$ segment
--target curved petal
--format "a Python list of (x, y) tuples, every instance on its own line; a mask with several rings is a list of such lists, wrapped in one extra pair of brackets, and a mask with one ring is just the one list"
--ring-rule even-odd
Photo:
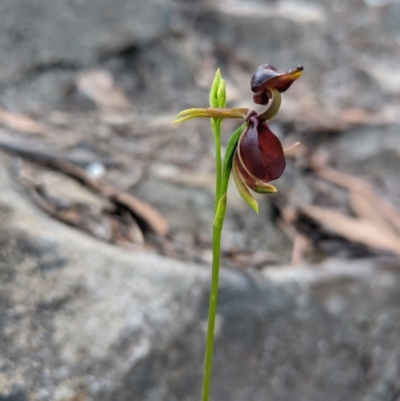
[(275, 180), (281, 176), (286, 166), (285, 157), (281, 143), (278, 138), (274, 135), (265, 122), (261, 122), (255, 117), (250, 117), (247, 129), (240, 138), (237, 150), (239, 162), (239, 167), (241, 174), (250, 187)]
[(241, 175), (238, 166), (238, 162), (237, 153), (236, 151), (233, 162), (232, 171), (233, 178), (239, 193), (245, 202), (257, 213), (258, 213), (258, 203), (257, 201), (250, 192), (244, 182)]
[[(238, 153), (236, 151), (234, 158), (234, 167), (232, 170), (236, 185), (239, 190), (239, 185), (236, 180), (235, 175), (239, 174), (240, 179), (244, 184), (255, 192), (264, 194), (269, 193), (274, 193), (278, 190), (272, 185), (268, 183), (260, 181), (249, 175), (247, 171), (243, 167), (240, 163), (240, 161), (238, 157)], [(241, 194), (246, 201), (245, 196)]]
[(263, 64), (258, 67), (256, 71), (253, 75), (251, 79), (251, 89), (254, 93), (265, 88), (266, 84), (269, 80), (278, 76), (279, 74), (276, 68), (271, 65), (267, 64)]
[(275, 89), (269, 90), (272, 94), (272, 101), (269, 107), (263, 112), (257, 115), (257, 117), (260, 121), (264, 121), (272, 119), (278, 113), (281, 103), (281, 97), (280, 92)]
[(293, 82), (299, 78), (304, 68), (300, 66), (286, 72), (280, 73), (277, 72), (276, 68), (268, 64), (265, 64), (258, 67), (251, 80), (251, 90), (254, 92), (253, 99), (256, 104), (266, 105), (272, 96), (271, 89), (275, 89), (281, 92), (285, 92), (290, 87)]
[(243, 181), (249, 188), (253, 188), (256, 186), (256, 182), (260, 184), (260, 181), (248, 171), (242, 163), (240, 159), (240, 155), (238, 149), (236, 150), (234, 157), (234, 162), (236, 163), (236, 167)]

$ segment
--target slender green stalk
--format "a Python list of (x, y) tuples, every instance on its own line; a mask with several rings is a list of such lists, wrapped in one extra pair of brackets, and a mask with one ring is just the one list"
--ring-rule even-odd
[(212, 241), (213, 243), (212, 248), (213, 252), (211, 285), (209, 301), (208, 324), (206, 342), (205, 358), (204, 362), (202, 394), (201, 399), (203, 401), (208, 401), (209, 397), (211, 377), (212, 367), (212, 362), (214, 339), (215, 322), (218, 296), (219, 277), (220, 255), (220, 245), (221, 235), (226, 208), (226, 191), (223, 196), (219, 200), (213, 225)]
[[(220, 245), (223, 222), (225, 215), (227, 195), (226, 194), (228, 180), (223, 176), (230, 173), (222, 164), (221, 147), (221, 128), (222, 118), (211, 117), (211, 126), (214, 138), (215, 147), (216, 169), (216, 179), (215, 200), (214, 217), (212, 233), (212, 249), (213, 253), (212, 264), (212, 275), (211, 279), (209, 304), (208, 321), (203, 377), (202, 395), (201, 397), (202, 401), (208, 401), (209, 397), (211, 377), (215, 322), (217, 305), (219, 277), (220, 255)], [(222, 78), (219, 70), (217, 70), (210, 93), (210, 107), (217, 107), (217, 111), (226, 108), (226, 101), (225, 82)]]
[(220, 240), (221, 236), (221, 229), (213, 227), (213, 252), (212, 275), (212, 279), (209, 304), (209, 311), (208, 324), (205, 355), (203, 375), (203, 384), (201, 401), (208, 401), (209, 397), (210, 386), (212, 365), (215, 320), (216, 314), (218, 293), (219, 273)]
[(238, 141), (240, 133), (243, 131), (245, 124), (242, 124), (232, 135), (228, 145), (224, 160), (224, 165), (222, 166), (221, 154), (220, 137), (221, 120), (212, 119), (211, 123), (215, 141), (216, 165), (216, 187), (215, 210), (212, 234), (212, 272), (209, 303), (208, 322), (203, 377), (203, 383), (201, 401), (208, 401), (210, 388), (212, 365), (212, 361), (214, 338), (215, 321), (217, 306), (219, 278), (220, 254), (220, 244), (222, 228), (226, 210), (227, 196), (227, 191), (232, 163), (232, 157)]
[(221, 196), (222, 169), (221, 143), (221, 119), (211, 119), (211, 123), (214, 139), (215, 152), (216, 164), (216, 177), (215, 200), (215, 206), (214, 213), (216, 212), (219, 200)]

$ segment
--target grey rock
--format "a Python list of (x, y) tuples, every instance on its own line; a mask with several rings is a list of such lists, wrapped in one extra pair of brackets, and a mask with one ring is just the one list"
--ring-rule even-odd
[(400, 194), (398, 183), (398, 173), (400, 166), (400, 145), (398, 140), (399, 128), (399, 124), (387, 124), (383, 125), (362, 125), (356, 126), (348, 130), (331, 136), (321, 143), (320, 148), (329, 153), (331, 159), (340, 170), (351, 172), (364, 178), (377, 188), (378, 191), (388, 196), (394, 205), (398, 205), (398, 201)]
[(330, 151), (331, 156), (339, 165), (348, 167), (355, 162), (357, 164), (360, 162), (368, 159), (383, 151), (392, 150), (396, 152), (400, 152), (400, 144), (398, 140), (399, 128), (399, 124), (386, 124), (384, 125), (361, 125), (355, 126), (350, 129), (331, 136), (322, 143), (321, 147)]
[(393, 1), (392, 3), (387, 5), (387, 7), (385, 7), (384, 19), (384, 23), (397, 34), (397, 35), (399, 39), (400, 29), (400, 3), (397, 1)]
[(303, 64), (314, 69), (316, 65), (325, 65), (328, 48), (324, 38), (327, 32), (327, 16), (322, 8), (308, 3), (279, 2), (272, 4), (240, 1), (238, 2), (215, 2), (216, 6), (205, 10), (199, 19), (198, 26), (203, 32), (211, 37), (215, 44), (226, 47), (237, 54), (255, 68), (260, 64), (271, 63), (281, 69), (294, 67), (299, 64)]
[[(251, 74), (258, 65), (269, 62), (282, 71), (302, 63), (306, 68), (302, 78), (291, 90), (291, 98), (300, 102), (308, 98), (327, 108), (352, 105), (365, 108), (371, 108), (399, 94), (398, 57), (398, 43), (389, 39), (382, 23), (375, 26), (365, 4), (359, 9), (347, 4), (281, 1), (246, 1), (184, 2), (168, 0), (150, 0), (145, 2), (124, 0), (116, 0), (111, 3), (105, 0), (73, 1), (53, 0), (2, 0), (0, 4), (0, 92), (2, 107), (13, 110), (37, 112), (52, 105), (63, 106), (71, 100), (71, 85), (77, 73), (84, 69), (101, 67), (110, 70), (135, 102), (134, 107), (138, 112), (149, 114), (156, 112), (197, 106), (207, 99), (204, 83), (211, 81), (214, 68), (222, 67), (224, 74), (235, 86), (245, 104), (251, 101), (249, 82)], [(392, 12), (386, 10), (381, 20), (386, 21), (386, 13), (392, 20), (397, 11), (395, 7)], [(382, 49), (378, 56), (373, 49)]]
[[(154, 255), (137, 252), (130, 253), (97, 241), (52, 220), (32, 206), (18, 188), (13, 187), (5, 171), (0, 169), (0, 400), (44, 400), (133, 400), (150, 401), (199, 399), (205, 322), (207, 307), (208, 270)], [(285, 401), (390, 400), (399, 388), (400, 366), (400, 323), (399, 262), (394, 260), (335, 261), (316, 267), (270, 269), (261, 274), (222, 270), (211, 399)]]
[[(73, 1), (54, 0), (5, 0), (0, 2), (0, 101), (3, 107), (16, 111), (40, 112), (44, 108), (60, 108), (71, 102), (76, 107), (88, 107), (87, 103), (74, 96), (73, 83), (77, 74), (83, 70), (94, 68), (103, 68), (111, 72), (118, 83), (135, 99), (138, 112), (144, 106), (146, 113), (151, 113), (153, 107), (157, 110), (171, 108), (171, 104), (186, 101), (196, 101), (194, 75), (200, 67), (202, 42), (186, 28), (177, 8), (171, 0), (150, 0), (145, 2), (124, 0), (110, 2), (105, 0)], [(191, 84), (191, 93), (178, 93), (176, 89)]]
[(121, 253), (119, 249), (106, 246), (52, 221), (34, 209), (10, 187), (5, 172), (1, 170), (0, 192), (1, 196), (0, 220), (1, 278), (0, 290), (1, 308), (0, 366), (5, 390), (0, 387), (1, 398), (6, 399), (22, 392), (28, 400), (51, 399), (60, 399), (57, 394), (65, 392), (70, 397), (82, 390), (85, 395), (95, 395), (112, 389), (127, 372), (142, 359), (171, 342), (188, 322), (197, 306), (205, 280), (205, 271), (189, 268), (153, 255)]
[(1, 27), (0, 44), (0, 84), (17, 79), (18, 75), (35, 68), (43, 69), (60, 66), (84, 66), (94, 61), (102, 51), (110, 51), (113, 46), (118, 50), (128, 46), (142, 46), (147, 43), (156, 40), (169, 31), (172, 22), (170, 2), (166, 0), (152, 0), (144, 2), (121, 0), (110, 2), (104, 0), (96, 1), (30, 0), (5, 0), (0, 3), (0, 23)]
[[(242, 0), (228, 1), (221, 0), (210, 3), (199, 12), (195, 27), (212, 42), (221, 59), (227, 59), (227, 65), (231, 66), (234, 61), (246, 66), (249, 72), (253, 72), (258, 65), (266, 63), (272, 64), (281, 71), (294, 67), (301, 63), (304, 67), (303, 77), (290, 89), (290, 97), (306, 104), (305, 98), (313, 98), (317, 103), (328, 110), (339, 106), (344, 108), (349, 105), (369, 109), (377, 108), (377, 105), (399, 94), (399, 79), (396, 68), (398, 64), (398, 39), (393, 40), (393, 32), (387, 30), (385, 20), (374, 13), (362, 2), (294, 2), (289, 0), (273, 1), (246, 1)], [(238, 82), (241, 94), (248, 90), (248, 81), (244, 82)], [(389, 12), (391, 19), (395, 19)]]

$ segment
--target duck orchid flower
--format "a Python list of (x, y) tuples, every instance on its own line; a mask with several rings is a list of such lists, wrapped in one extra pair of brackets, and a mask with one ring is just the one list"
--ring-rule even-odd
[(277, 72), (276, 68), (268, 64), (262, 64), (256, 71), (251, 79), (251, 89), (254, 93), (253, 99), (256, 104), (265, 105), (269, 104), (268, 108), (260, 113), (250, 109), (242, 108), (219, 108), (191, 109), (185, 110), (178, 114), (176, 122), (180, 122), (199, 117), (214, 118), (231, 118), (244, 119), (245, 123), (233, 134), (228, 144), (224, 165), (225, 180), (231, 171), (237, 188), (243, 199), (258, 213), (258, 203), (249, 190), (259, 193), (275, 193), (276, 189), (270, 182), (276, 180), (283, 174), (286, 165), (284, 153), (281, 142), (270, 129), (267, 122), (277, 114), (281, 104), (281, 93), (286, 91), (302, 74), (303, 67), (299, 66), (286, 72), (281, 73)]

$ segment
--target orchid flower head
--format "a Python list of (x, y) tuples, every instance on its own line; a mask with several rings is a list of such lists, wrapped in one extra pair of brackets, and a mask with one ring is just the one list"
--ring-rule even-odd
[(271, 90), (274, 89), (281, 93), (286, 91), (297, 78), (299, 78), (303, 70), (303, 66), (299, 65), (299, 66), (286, 72), (278, 73), (276, 68), (268, 64), (263, 64), (258, 67), (251, 79), (251, 89), (254, 93), (253, 100), (256, 104), (267, 105), (272, 96)]
[(278, 191), (270, 182), (276, 180), (283, 174), (286, 164), (284, 153), (281, 142), (268, 126), (267, 121), (271, 120), (277, 113), (281, 104), (281, 93), (286, 91), (292, 84), (296, 80), (301, 76), (303, 69), (300, 65), (295, 68), (285, 72), (278, 72), (275, 67), (268, 64), (263, 64), (257, 68), (251, 79), (251, 89), (253, 93), (253, 99), (256, 104), (266, 105), (271, 101), (268, 108), (260, 113), (248, 108), (226, 108), (225, 82), (222, 78), (219, 69), (216, 73), (210, 94), (210, 108), (199, 108), (187, 109), (178, 114), (175, 123), (186, 121), (193, 118), (225, 119), (226, 118), (241, 119), (245, 122), (236, 130), (229, 141), (225, 157), (222, 181), (227, 185), (231, 171), (238, 190), (243, 199), (258, 213), (258, 204), (249, 189), (259, 193), (272, 193)]

